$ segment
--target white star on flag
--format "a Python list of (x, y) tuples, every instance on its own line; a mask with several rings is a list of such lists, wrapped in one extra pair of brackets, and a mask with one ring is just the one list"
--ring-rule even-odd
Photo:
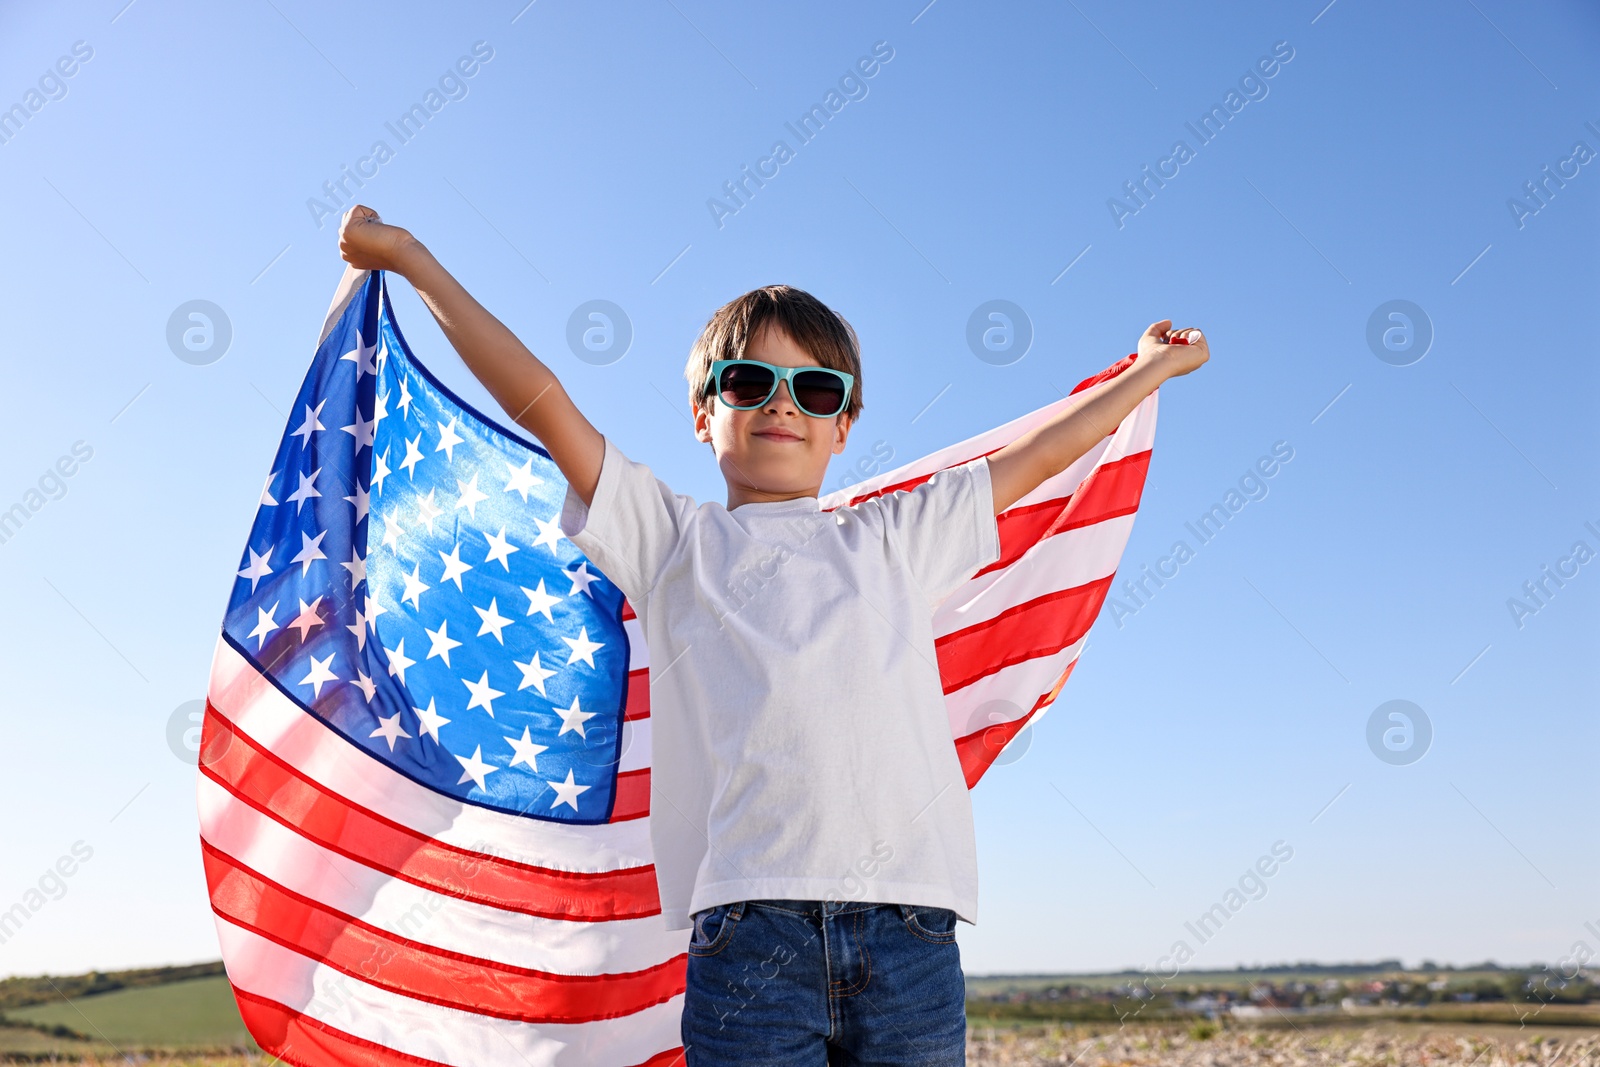
[(280, 603), (275, 602), (270, 609), (258, 608), (258, 619), (255, 627), (247, 636), (258, 639), (258, 652), (263, 646), (266, 635), (279, 627), (274, 617)]
[(381, 493), (383, 481), (392, 473), (387, 463), (388, 449), (386, 448), (383, 453), (374, 457), (374, 468), (371, 478), (371, 487), (372, 491)]
[(463, 766), (463, 773), (457, 784), (463, 784), (469, 780), (473, 781), (480, 789), (485, 788), (485, 780), (487, 775), (499, 769), (481, 761), (481, 745), (475, 747), (472, 757), (468, 758), (458, 755), (454, 756)]
[(305, 418), (301, 426), (292, 432), (291, 436), (300, 436), (304, 438), (304, 445), (309, 446), (310, 438), (313, 432), (327, 429), (320, 421), (320, 414), (327, 401), (324, 397), (314, 409), (309, 405), (305, 405)]
[(251, 579), (251, 590), (254, 594), (259, 579), (272, 573), (272, 568), (268, 565), (270, 554), (270, 548), (267, 554), (259, 554), (252, 548), (247, 548), (250, 559), (249, 564), (243, 569), (237, 572), (237, 576)]
[(445, 566), (445, 570), (439, 580), (441, 585), (447, 581), (454, 581), (459, 590), (463, 590), (461, 576), (473, 568), (470, 564), (465, 563), (459, 558), (460, 546), (458, 541), (450, 553), (439, 552), (440, 557)]
[(530, 770), (537, 771), (536, 759), (539, 754), (548, 750), (548, 746), (540, 745), (532, 742), (529, 727), (525, 726), (520, 739), (508, 737), (506, 741), (514, 750), (515, 754), (510, 761), (508, 766), (526, 765)]
[(536, 613), (542, 613), (548, 621), (553, 623), (552, 606), (560, 602), (562, 598), (547, 593), (544, 579), (540, 578), (536, 589), (521, 588), (523, 593), (528, 596), (530, 603), (526, 615), (531, 616)]
[(406, 453), (400, 465), (401, 469), (405, 469), (413, 481), (415, 477), (415, 466), (424, 459), (419, 447), (422, 436), (420, 432), (415, 439), (406, 440)]
[(419, 598), (421, 593), (431, 588), (420, 580), (419, 574), (420, 564), (415, 564), (413, 570), (410, 575), (403, 575), (404, 587), (402, 598), (402, 603), (409, 600), (416, 609), (420, 610)]
[(371, 359), (378, 346), (376, 342), (371, 345), (366, 345), (358, 331), (356, 348), (340, 357), (341, 361), (351, 361), (356, 364), (358, 381), (362, 374), (376, 374), (376, 369)]
[(547, 521), (535, 518), (534, 521), (539, 530), (539, 536), (532, 542), (535, 548), (544, 545), (549, 547), (552, 555), (558, 554), (557, 543), (567, 538), (561, 530), (558, 522), (554, 519)]
[(504, 640), (502, 632), (506, 627), (513, 624), (513, 621), (498, 614), (496, 598), (492, 598), (488, 609), (473, 606), (483, 622), (476, 636), (481, 636), (492, 633), (499, 644), (504, 645)]
[(345, 501), (350, 502), (356, 509), (356, 521), (367, 516), (370, 505), (370, 492), (358, 485), (353, 495), (344, 497)]
[(436, 423), (440, 431), (441, 437), (434, 451), (445, 451), (447, 456), (447, 463), (453, 463), (453, 448), (457, 445), (463, 443), (464, 439), (458, 435), (455, 428), (458, 420), (453, 416), (448, 424)]
[(350, 434), (354, 439), (357, 448), (370, 446), (374, 443), (376, 424), (374, 420), (363, 419), (358, 412), (355, 422), (341, 427), (342, 431)]
[(388, 672), (391, 677), (398, 677), (401, 684), (405, 684), (405, 670), (414, 664), (415, 660), (408, 658), (404, 653), (404, 637), (398, 643), (395, 649), (384, 648), (388, 664)]
[(499, 561), (506, 572), (510, 571), (509, 555), (520, 550), (517, 546), (511, 545), (506, 537), (504, 525), (499, 533), (492, 535), (485, 533), (484, 536), (490, 548), (484, 562)]
[(475, 471), (469, 482), (456, 481), (460, 495), (456, 506), (458, 510), (464, 508), (469, 511), (469, 517), (475, 521), (475, 508), (478, 503), (488, 499), (488, 495), (480, 491), (477, 486), (478, 475)]
[(343, 562), (339, 565), (350, 572), (350, 586), (352, 590), (360, 583), (366, 580), (366, 562), (359, 554), (354, 546), (351, 546), (351, 559), (347, 562)]
[(430, 659), (437, 656), (443, 659), (446, 666), (450, 666), (450, 650), (459, 647), (462, 643), (449, 637), (447, 632), (448, 624), (448, 618), (441, 621), (437, 631), (424, 629), (431, 641), (431, 647), (425, 658)]
[(578, 638), (571, 638), (563, 636), (562, 640), (570, 646), (571, 650), (568, 661), (569, 665), (581, 660), (592, 668), (596, 666), (593, 657), (593, 653), (604, 647), (604, 643), (593, 642), (588, 638), (587, 627), (582, 627)]
[(278, 502), (271, 496), (271, 485), (282, 471), (273, 471), (268, 477), (264, 483), (259, 503), (262, 506), (276, 506)]
[(430, 697), (427, 708), (413, 707), (412, 711), (418, 715), (421, 731), (434, 739), (435, 743), (439, 741), (438, 731), (443, 726), (448, 724), (451, 720), (445, 718), (436, 711), (434, 698)]
[(571, 596), (581, 592), (592, 599), (593, 595), (589, 589), (590, 585), (601, 580), (599, 576), (590, 574), (587, 568), (587, 561), (579, 563), (577, 567), (563, 572), (565, 576), (572, 582), (572, 587), (567, 595)]
[(539, 652), (535, 651), (528, 663), (514, 661), (515, 665), (521, 669), (523, 674), (523, 679), (519, 686), (519, 691), (531, 686), (537, 688), (541, 696), (547, 696), (544, 681), (558, 672), (541, 668)]
[(310, 670), (306, 676), (300, 680), (300, 685), (311, 684), (314, 689), (313, 699), (319, 699), (322, 685), (329, 681), (337, 680), (339, 676), (332, 671), (329, 666), (336, 653), (331, 651), (325, 658), (319, 661), (314, 656), (308, 657), (312, 665)]
[(504, 695), (504, 693), (491, 687), (488, 681), (488, 673), (486, 669), (477, 683), (464, 679), (460, 679), (472, 695), (466, 710), (471, 710), (478, 707), (483, 708), (490, 717), (494, 717), (492, 703), (494, 699)]
[(391, 753), (398, 739), (410, 739), (412, 735), (405, 733), (399, 723), (401, 713), (397, 711), (394, 715), (386, 718), (379, 716), (380, 727), (372, 732), (369, 736), (375, 738), (380, 737), (386, 740)]
[(558, 733), (558, 737), (570, 731), (575, 731), (582, 737), (587, 737), (583, 723), (589, 719), (595, 717), (595, 713), (581, 712), (579, 705), (579, 698), (574, 697), (572, 705), (565, 709), (558, 708), (554, 709), (562, 719), (562, 726)]
[(323, 597), (319, 596), (308, 604), (304, 599), (299, 599), (300, 611), (296, 618), (289, 623), (289, 627), (300, 630), (300, 642), (304, 643), (309, 632), (312, 628), (322, 625), (324, 621), (321, 617), (318, 608)]
[(429, 535), (433, 534), (433, 523), (444, 511), (435, 502), (434, 498), (436, 490), (430, 488), (426, 497), (419, 500), (417, 504), (418, 512), (417, 522), (425, 526)]
[(321, 492), (315, 488), (315, 481), (321, 472), (321, 468), (317, 468), (308, 476), (301, 472), (297, 472), (299, 483), (297, 488), (287, 497), (288, 501), (295, 503), (297, 514), (302, 508), (307, 499), (321, 497)]
[(564, 782), (548, 782), (558, 794), (551, 804), (551, 808), (562, 803), (569, 804), (574, 810), (578, 809), (577, 796), (591, 787), (575, 784), (573, 771), (569, 768), (566, 778)]
[(371, 703), (376, 692), (376, 683), (363, 671), (358, 670), (358, 678), (349, 682), (362, 692), (367, 704)]
[(302, 577), (308, 572), (312, 563), (318, 560), (323, 560), (327, 558), (319, 546), (327, 531), (319, 532), (314, 539), (302, 531), (301, 534), (303, 542), (301, 550), (291, 559), (290, 563), (302, 563)]
[(528, 499), (528, 491), (542, 484), (543, 480), (532, 473), (532, 466), (533, 460), (530, 456), (527, 461), (520, 467), (508, 462), (509, 480), (504, 488), (504, 492), (518, 492), (525, 504)]

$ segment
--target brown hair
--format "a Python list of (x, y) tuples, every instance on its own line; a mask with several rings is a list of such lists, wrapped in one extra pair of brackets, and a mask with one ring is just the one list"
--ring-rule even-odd
[(854, 375), (855, 381), (844, 413), (854, 422), (862, 408), (862, 376), (859, 341), (851, 324), (812, 295), (791, 285), (768, 285), (749, 291), (713, 312), (691, 350), (685, 371), (691, 403), (698, 410), (707, 400), (702, 390), (714, 360), (743, 358), (747, 344), (768, 324), (783, 330), (820, 365)]

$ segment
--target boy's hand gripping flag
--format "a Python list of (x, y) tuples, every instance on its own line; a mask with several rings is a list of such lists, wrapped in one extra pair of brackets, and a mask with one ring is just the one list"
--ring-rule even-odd
[[(203, 858), (226, 969), (251, 1035), (269, 1052), (295, 1065), (520, 1063), (664, 1067), (678, 1059), (688, 932), (661, 929), (647, 820), (651, 747), (647, 654), (623, 596), (558, 530), (565, 483), (547, 453), (462, 402), (414, 358), (397, 328), (381, 274), (348, 270), (341, 282), (267, 480), (222, 627), (209, 680), (198, 784)], [(1139, 502), (1155, 425), (1154, 393), (1086, 456), (1000, 516), (1001, 557), (940, 606), (934, 626), (953, 735), (970, 788), (1012, 738), (1054, 701), (1106, 596)], [(1061, 402), (822, 501), (823, 508), (913, 486), (937, 471), (995, 450), (1054, 412)], [(1127, 368), (1132, 355), (1077, 386), (1084, 389)]]

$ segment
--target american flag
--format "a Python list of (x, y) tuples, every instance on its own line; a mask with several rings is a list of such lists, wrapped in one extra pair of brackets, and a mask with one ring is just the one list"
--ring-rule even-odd
[[(266, 481), (216, 648), (208, 688), (198, 784), (202, 852), (224, 963), (247, 1027), (263, 1048), (289, 1064), (666, 1065), (678, 1061), (688, 932), (663, 929), (649, 838), (650, 717), (647, 652), (625, 598), (559, 531), (565, 483), (546, 452), (458, 398), (413, 356), (397, 327), (382, 274), (346, 270)], [(1154, 393), (1086, 456), (999, 517), (1001, 557), (938, 608), (937, 649), (953, 734), (969, 787), (1054, 699), (1071, 671), (1115, 573), (1142, 491), (1157, 411)], [(1057, 410), (1065, 399), (993, 431), (823, 499), (824, 509), (916, 485), (939, 470), (993, 451)], [(1080, 384), (1074, 393), (1122, 372), (1133, 355)]]

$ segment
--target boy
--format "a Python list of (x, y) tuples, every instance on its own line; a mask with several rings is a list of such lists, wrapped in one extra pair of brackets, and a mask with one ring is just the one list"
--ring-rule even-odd
[(686, 373), (696, 438), (709, 444), (727, 485), (727, 506), (678, 496), (588, 423), (551, 371), (470, 296), (415, 238), (358, 204), (342, 219), (340, 254), (356, 268), (388, 270), (408, 278), (462, 359), (510, 416), (545, 446), (568, 482), (562, 529), (626, 595), (641, 619), (651, 657), (652, 759), (651, 834), (666, 928), (691, 929), (682, 1033), (688, 1064), (964, 1064), (965, 1013), (955, 921), (976, 921), (976, 866), (970, 800), (950, 734), (934, 652), (932, 613), (940, 601), (1000, 554), (996, 515), (1082, 456), (1166, 378), (1196, 370), (1209, 354), (1197, 330), (1175, 340), (1166, 319), (1145, 330), (1136, 363), (1115, 378), (1076, 395), (1056, 417), (988, 456), (942, 472), (917, 488), (822, 513), (817, 498), (830, 456), (841, 453), (862, 406), (860, 351), (853, 328), (809, 294), (783, 285), (753, 290), (714, 313), (691, 353)]

